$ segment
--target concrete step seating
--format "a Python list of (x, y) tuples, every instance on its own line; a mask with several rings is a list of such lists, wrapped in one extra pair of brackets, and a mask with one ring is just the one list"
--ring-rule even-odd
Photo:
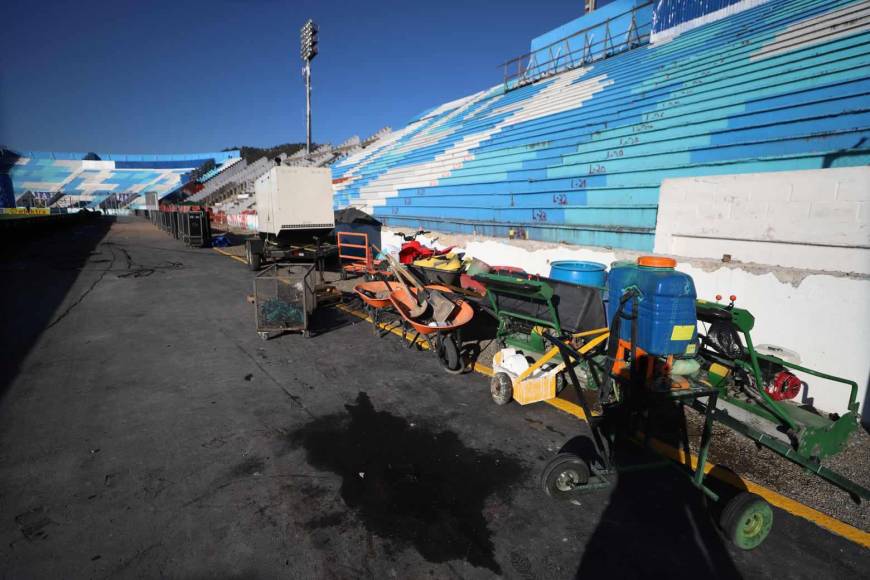
[(772, 0), (757, 7), (685, 33), (663, 44), (644, 46), (506, 93), (501, 85), (439, 107), (382, 140), (377, 149), (345, 158), (333, 167), (337, 206), (357, 205), (395, 226), (502, 235), (521, 227), (527, 238), (648, 250), (653, 244), (659, 184), (666, 177), (803, 169), (870, 163), (870, 1)]

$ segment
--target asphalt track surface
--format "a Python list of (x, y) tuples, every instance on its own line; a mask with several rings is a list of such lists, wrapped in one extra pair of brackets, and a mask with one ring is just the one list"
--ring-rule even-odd
[(0, 561), (6, 578), (199, 577), (398, 578), (570, 578), (574, 577), (831, 578), (861, 577), (870, 567), (870, 555), (865, 549), (777, 508), (773, 533), (760, 549), (744, 553), (722, 540), (706, 503), (679, 472), (668, 467), (622, 475), (613, 489), (584, 497), (579, 506), (552, 501), (541, 492), (537, 478), (547, 460), (586, 430), (583, 423), (546, 405), (495, 407), (484, 379), (476, 374), (453, 376), (442, 372), (433, 354), (405, 349), (396, 337), (375, 338), (370, 325), (332, 309), (319, 315), (312, 338), (290, 335), (263, 342), (254, 331), (253, 308), (244, 298), (251, 292), (251, 273), (240, 264), (210, 250), (186, 248), (142, 220), (121, 217), (45, 234), (39, 239), (5, 243), (0, 252)]

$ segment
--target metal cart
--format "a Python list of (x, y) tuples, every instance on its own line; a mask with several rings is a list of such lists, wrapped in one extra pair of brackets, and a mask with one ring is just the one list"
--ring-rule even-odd
[(305, 338), (309, 336), (309, 320), (317, 305), (315, 273), (315, 263), (294, 263), (292, 264), (273, 264), (254, 277), (254, 298), (256, 331), (263, 340), (267, 340), (274, 333), (301, 332)]

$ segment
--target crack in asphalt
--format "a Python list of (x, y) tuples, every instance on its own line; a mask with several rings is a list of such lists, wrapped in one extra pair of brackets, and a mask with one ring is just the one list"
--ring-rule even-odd
[(46, 327), (46, 331), (50, 329), (59, 323), (71, 313), (76, 307), (80, 305), (85, 298), (94, 290), (112, 268), (116, 260), (115, 252), (112, 249), (112, 244), (106, 243), (109, 247), (112, 258), (108, 265), (83, 293), (72, 303), (52, 322)]
[(318, 418), (303, 404), (300, 396), (291, 392), (279, 381), (252, 355), (240, 344), (222, 328), (218, 330), (235, 345), (237, 349), (243, 353), (246, 357), (252, 361), (259, 370), (279, 388), (283, 391), (286, 396), (293, 402), (297, 404), (309, 417), (313, 419)]

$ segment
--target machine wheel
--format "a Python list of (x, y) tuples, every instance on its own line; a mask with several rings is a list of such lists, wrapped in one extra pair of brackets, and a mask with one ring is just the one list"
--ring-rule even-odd
[(269, 339), (269, 333), (267, 332), (258, 332), (258, 334), (261, 340), (266, 341)]
[(440, 339), (437, 344), (437, 355), (443, 367), (449, 372), (454, 372), (461, 371), (461, 362), (458, 348), (454, 340), (450, 336), (445, 336)]
[(571, 500), (589, 482), (590, 471), (585, 461), (572, 453), (560, 453), (550, 460), (542, 473), (541, 483), (545, 493), (552, 498), (559, 500)]
[(513, 397), (512, 381), (509, 375), (503, 372), (498, 372), (491, 378), (491, 395), (494, 402), (498, 405), (504, 405), (510, 402)]
[(720, 524), (728, 539), (737, 547), (744, 550), (751, 550), (762, 544), (770, 532), (773, 524), (773, 514), (771, 506), (761, 497), (755, 494), (747, 492), (741, 492), (727, 503), (720, 517)]
[(257, 271), (260, 269), (262, 256), (258, 253), (254, 253), (251, 249), (250, 245), (246, 245), (246, 260), (251, 271)]
[(564, 389), (568, 382), (564, 371), (556, 374), (556, 394), (559, 394)]
[(372, 320), (372, 325), (373, 331), (376, 336), (380, 337), (381, 333), (379, 326), (379, 315), (378, 311), (366, 305), (365, 311)]

